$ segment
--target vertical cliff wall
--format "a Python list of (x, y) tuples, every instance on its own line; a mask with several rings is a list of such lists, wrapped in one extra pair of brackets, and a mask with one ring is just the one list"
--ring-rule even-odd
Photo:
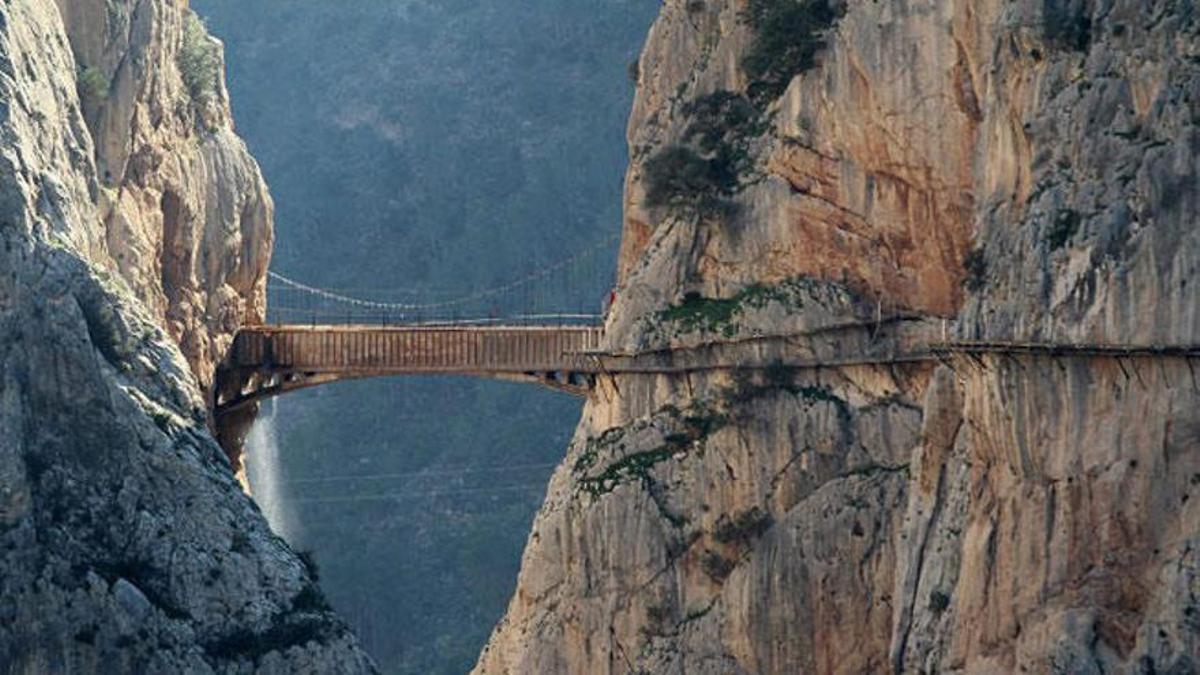
[(253, 161), (232, 131), (221, 82), (219, 45), (189, 22), (186, 3), (169, 0), (77, 1), (17, 0), (0, 5), (0, 425), (0, 666), (4, 672), (363, 672), (373, 668), (343, 624), (328, 608), (315, 584), (315, 574), (270, 531), (256, 506), (242, 493), (223, 454), (207, 431), (204, 391), (211, 380), (214, 361), (238, 324), (261, 316), (263, 275), (270, 246), (270, 200)]
[(264, 313), (265, 273), (271, 250), (273, 205), (256, 163), (234, 130), (223, 75), (221, 44), (206, 33), (183, 2), (107, 2), (103, 0), (58, 0), (65, 30), (80, 80), (81, 108), (93, 141), (97, 183), (96, 198), (106, 255), (119, 273), (179, 345), (203, 388), (211, 388), (215, 365), (223, 357), (238, 325), (261, 322)]
[[(944, 363), (619, 377), (602, 381), (552, 482), (526, 548), (517, 591), (476, 672), (835, 673), (883, 672), (1189, 672), (1200, 666), (1197, 545), (1200, 541), (1200, 424), (1195, 364), (1183, 359), (1025, 357), (951, 359)], [(961, 337), (1106, 343), (1191, 344), (1197, 342), (1197, 212), (1200, 103), (1199, 19), (1194, 3), (1056, 0), (878, 3), (667, 0), (638, 64), (639, 90), (629, 128), (630, 152), (619, 298), (608, 328), (613, 347), (637, 349), (788, 333), (801, 351), (823, 326), (861, 324), (842, 335), (868, 340), (875, 318), (948, 318)]]

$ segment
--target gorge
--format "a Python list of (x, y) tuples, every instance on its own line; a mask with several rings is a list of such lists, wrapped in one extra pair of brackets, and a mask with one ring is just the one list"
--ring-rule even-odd
[[(615, 378), (607, 395), (590, 399), (565, 461), (556, 472), (525, 551), (518, 588), (475, 672), (1192, 672), (1197, 666), (1197, 428), (1192, 360), (983, 354), (921, 364)], [(1115, 2), (665, 3), (639, 62), (639, 87), (630, 124), (620, 296), (606, 328), (611, 345), (632, 349), (696, 344), (794, 328), (820, 342), (820, 326), (871, 320), (874, 313), (953, 318), (961, 339), (1194, 346), (1197, 326), (1196, 268), (1197, 18), (1193, 2)]]
[[(228, 44), (239, 123), (276, 193), (234, 129), (221, 45), (182, 0), (11, 0), (0, 5), (0, 631), (2, 672), (443, 672), (510, 673), (1193, 673), (1200, 667), (1200, 419), (1197, 195), (1200, 191), (1200, 11), (1191, 0), (719, 0), (395, 3), (193, 3)], [(509, 282), (514, 260), (546, 268), (586, 248), (602, 262), (542, 304), (580, 302), (582, 317), (608, 297), (601, 342), (554, 354), (588, 360), (574, 398), (512, 384), (413, 380), (329, 385), (265, 404), (275, 433), (256, 437), (279, 445), (273, 496), (296, 509), (284, 542), (243, 487), (212, 432), (215, 377), (237, 359), (233, 336), (300, 325), (266, 269), (311, 281), (327, 294), (404, 304), (398, 288), (451, 295)], [(279, 341), (246, 367), (289, 365)], [(611, 139), (629, 108), (626, 157)]]

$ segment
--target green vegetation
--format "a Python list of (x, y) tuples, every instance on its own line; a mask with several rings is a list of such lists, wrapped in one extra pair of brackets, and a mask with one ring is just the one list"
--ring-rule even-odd
[(98, 68), (85, 66), (80, 66), (77, 73), (77, 90), (81, 100), (85, 105), (98, 103), (107, 98), (110, 92), (110, 81), (103, 71)]
[(964, 285), (969, 291), (978, 292), (986, 288), (988, 264), (984, 252), (982, 248), (975, 248), (970, 251), (964, 260), (963, 265), (966, 275), (964, 281)]
[(760, 372), (745, 370), (735, 372), (732, 384), (723, 390), (723, 402), (728, 409), (744, 408), (748, 404), (762, 397), (783, 391), (797, 397), (809, 405), (828, 403), (835, 407), (839, 418), (844, 425), (848, 425), (852, 414), (851, 405), (824, 385), (798, 385), (794, 382), (796, 369), (776, 362)]
[(718, 542), (725, 544), (745, 544), (761, 536), (771, 525), (773, 520), (770, 514), (756, 506), (738, 514), (732, 518), (724, 515), (719, 519), (713, 532), (713, 538)]
[(740, 294), (728, 299), (707, 298), (695, 293), (688, 293), (681, 303), (669, 307), (658, 314), (662, 321), (676, 322), (685, 333), (699, 330), (705, 332), (719, 332), (728, 337), (732, 337), (736, 332), (736, 326), (733, 322), (734, 316), (739, 312), (742, 300)]
[(704, 401), (698, 401), (686, 412), (679, 417), (684, 427), (684, 433), (689, 443), (703, 440), (728, 424), (730, 420), (728, 416), (716, 410)]
[(618, 445), (625, 435), (626, 429), (622, 427), (615, 427), (604, 432), (598, 437), (588, 441), (583, 452), (573, 465), (573, 470), (577, 473), (582, 473), (593, 467), (598, 460), (599, 452), (607, 450), (615, 445), (623, 449), (624, 445)]
[(178, 66), (184, 83), (193, 102), (199, 104), (207, 102), (215, 93), (220, 72), (220, 61), (219, 48), (209, 35), (204, 22), (193, 12), (189, 11), (184, 18), (183, 40), (178, 57)]
[(646, 204), (651, 207), (661, 207), (690, 208), (701, 214), (710, 215), (719, 213), (728, 206), (727, 198), (732, 195), (737, 185), (737, 174), (723, 156), (703, 157), (692, 148), (682, 145), (674, 144), (666, 147), (648, 160), (644, 166), (646, 189)]
[(749, 309), (761, 309), (772, 303), (777, 303), (790, 310), (802, 309), (804, 292), (813, 281), (797, 277), (774, 285), (754, 284), (748, 286), (729, 298), (708, 298), (694, 292), (686, 294), (680, 303), (671, 306), (657, 313), (652, 320), (657, 324), (669, 323), (674, 325), (678, 332), (687, 333), (696, 331), (718, 334), (727, 338), (734, 337), (741, 328), (735, 319)]
[(715, 604), (715, 600), (711, 603), (703, 608), (693, 610), (687, 613), (681, 620), (678, 625), (682, 626), (686, 624), (700, 619), (709, 614)]
[[(681, 111), (689, 121), (683, 136), (706, 153), (730, 154), (735, 150), (744, 150), (744, 148), (730, 148), (735, 145), (742, 146), (747, 138), (761, 135), (767, 128), (759, 113), (745, 96), (722, 90), (695, 99), (684, 105)], [(741, 158), (734, 158), (736, 164), (745, 161)]]
[[(648, 486), (654, 482), (650, 472), (654, 466), (681, 453), (689, 453), (697, 444), (729, 423), (730, 418), (703, 401), (698, 401), (684, 412), (670, 405), (658, 411), (657, 416), (668, 418), (677, 430), (664, 436), (662, 444), (647, 451), (629, 453), (607, 465), (597, 474), (583, 475), (577, 480), (580, 490), (596, 497), (610, 492), (618, 486), (637, 480)], [(588, 442), (587, 447), (573, 466), (576, 474), (584, 474), (597, 465), (602, 452), (624, 451), (626, 446), (622, 441), (628, 433), (628, 428), (615, 428)], [(680, 526), (679, 518), (672, 520)]]
[(680, 112), (689, 120), (679, 143), (668, 145), (645, 163), (646, 205), (690, 208), (703, 215), (714, 215), (729, 211), (733, 207), (727, 200), (741, 189), (753, 168), (749, 145), (767, 129), (758, 112), (746, 97), (726, 91), (720, 91), (697, 98), (684, 105)]
[(789, 367), (778, 360), (768, 365), (763, 372), (763, 376), (766, 386), (777, 389), (792, 390), (795, 385), (795, 378), (796, 372), (795, 368)]
[(939, 591), (934, 591), (930, 593), (929, 605), (929, 609), (936, 613), (941, 613), (949, 607), (951, 597)]
[(1059, 211), (1045, 234), (1045, 238), (1052, 251), (1060, 249), (1076, 234), (1083, 218), (1077, 211), (1068, 208)]
[(815, 66), (817, 54), (825, 47), (827, 33), (846, 11), (843, 5), (828, 0), (751, 0), (743, 16), (755, 31), (755, 38), (741, 65), (750, 81), (748, 92), (752, 100), (761, 107), (778, 98), (787, 88), (793, 78)]
[(705, 550), (700, 561), (702, 570), (713, 580), (719, 583), (725, 580), (732, 572), (736, 565), (735, 561), (730, 560), (719, 553), (709, 550)]
[(272, 651), (284, 651), (291, 647), (304, 645), (314, 641), (321, 641), (331, 637), (333, 633), (330, 621), (323, 617), (304, 616), (298, 619), (285, 616), (265, 631), (255, 632), (248, 629), (241, 629), (211, 641), (204, 645), (205, 652), (211, 657), (225, 660), (244, 659), (253, 660)]
[(671, 457), (681, 449), (669, 442), (652, 450), (630, 454), (607, 466), (599, 475), (583, 477), (579, 482), (581, 489), (594, 497), (610, 492), (616, 487), (636, 479), (646, 482), (650, 481), (649, 470), (659, 463)]
[(1090, 45), (1092, 34), (1092, 22), (1086, 6), (1077, 0), (1043, 0), (1043, 22), (1042, 26), (1043, 38), (1051, 45), (1059, 48), (1081, 52), (1086, 51)]

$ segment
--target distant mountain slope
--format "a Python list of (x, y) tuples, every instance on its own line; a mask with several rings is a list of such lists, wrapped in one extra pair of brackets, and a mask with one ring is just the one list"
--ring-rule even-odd
[[(596, 310), (613, 275), (626, 147), (623, 139), (633, 93), (626, 67), (639, 50), (658, 4), (655, 0), (586, 0), (379, 2), (196, 0), (192, 3), (226, 44), (236, 124), (261, 163), (277, 203), (278, 234), (273, 269), (316, 284), (364, 293), (377, 289), (425, 287), (451, 292), (475, 288), (537, 270), (583, 248), (613, 242), (580, 278), (588, 290), (544, 299)], [(382, 667), (392, 673), (462, 673), (470, 667), (511, 592), (530, 520), (579, 414), (578, 400), (524, 386), (453, 379), (403, 380), (338, 385), (286, 397), (275, 402), (273, 429), (283, 467), (278, 492), (291, 503), (289, 540), (315, 553), (332, 604), (347, 616)]]

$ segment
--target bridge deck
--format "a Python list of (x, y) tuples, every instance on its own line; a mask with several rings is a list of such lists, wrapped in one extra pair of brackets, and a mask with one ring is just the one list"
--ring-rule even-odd
[(597, 326), (514, 327), (444, 326), (390, 327), (322, 326), (262, 326), (243, 329), (235, 339), (229, 365), (235, 368), (350, 374), (408, 374), (431, 373), (493, 374), (541, 372), (569, 370), (583, 364), (583, 353), (598, 350), (604, 330)]
[(1009, 341), (945, 341), (936, 338), (928, 325), (917, 324), (871, 335), (860, 329), (823, 342), (807, 336), (775, 335), (682, 348), (623, 353), (602, 350), (603, 328), (599, 326), (310, 326), (298, 325), (245, 327), (237, 334), (230, 355), (218, 377), (216, 408), (219, 414), (275, 394), (339, 380), (376, 376), (415, 374), (465, 374), (531, 381), (580, 394), (587, 392), (589, 377), (603, 373), (657, 373), (762, 367), (777, 364), (795, 368), (813, 368), (900, 364), (938, 360), (957, 354), (975, 357), (986, 354), (1062, 357), (1200, 357), (1200, 345), (1146, 345), (1068, 344)]

